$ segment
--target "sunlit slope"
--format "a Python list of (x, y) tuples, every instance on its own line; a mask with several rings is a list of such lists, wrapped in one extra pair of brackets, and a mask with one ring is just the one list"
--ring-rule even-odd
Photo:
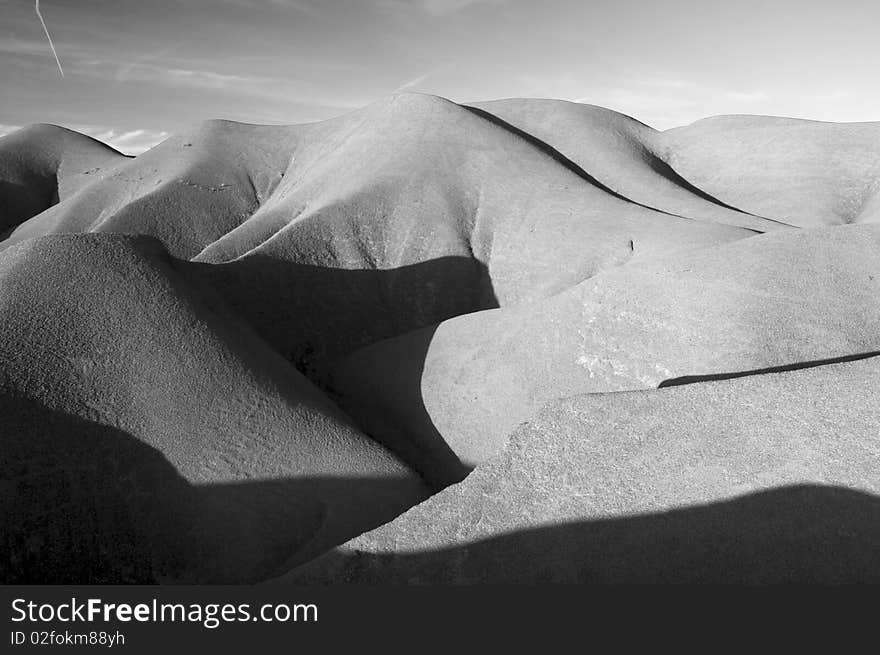
[(877, 219), (876, 195), (880, 187), (880, 123), (833, 123), (761, 116), (720, 116), (702, 120), (687, 126), (663, 132), (658, 139), (658, 146), (671, 166), (693, 183), (719, 199), (751, 212), (804, 227), (853, 223)]
[(880, 381), (880, 360), (870, 360), (643, 392), (584, 395), (551, 403), (512, 434), (504, 450), (461, 483), (447, 489), (388, 524), (355, 539), (281, 579), (284, 583), (306, 584), (368, 583), (372, 584), (577, 583), (863, 583), (880, 581), (880, 486), (876, 472), (880, 465), (879, 410), (873, 396)]
[(739, 226), (764, 231), (785, 229), (785, 224), (736, 210), (698, 188), (675, 171), (664, 158), (665, 154), (661, 133), (629, 116), (597, 106), (556, 100), (532, 99), (511, 99), (477, 103), (473, 107), (489, 113), (533, 138), (539, 140), (613, 192), (633, 201), (665, 212), (698, 220)]
[(158, 237), (173, 255), (220, 267), (203, 274), (282, 355), (309, 371), (354, 348), (463, 313), (552, 295), (605, 269), (662, 254), (713, 245), (754, 235), (753, 230), (674, 216), (628, 201), (550, 155), (542, 145), (466, 108), (433, 96), (401, 93), (340, 118), (305, 126), (275, 128), (211, 120), (189, 134), (173, 137), (18, 228), (5, 245), (46, 233), (91, 231), (143, 234)]
[(508, 433), (520, 422), (528, 419), (547, 401), (578, 394), (650, 388), (677, 377), (726, 374), (860, 354), (880, 349), (880, 230), (873, 224), (776, 233), (606, 272), (548, 300), (467, 315), (360, 350), (338, 365), (333, 375), (333, 386), (350, 412), (375, 436), (430, 443), (440, 435), (466, 462), (479, 463), (498, 451)]
[[(286, 127), (206, 120), (132, 159), (69, 129), (37, 125), (0, 139), (0, 446), (1, 579), (5, 581), (131, 582), (250, 582), (276, 575), (391, 520), (328, 568), (346, 579), (439, 580), (603, 581), (663, 577), (663, 557), (679, 564), (674, 580), (709, 576), (712, 546), (736, 541), (728, 569), (741, 578), (850, 580), (875, 562), (866, 548), (877, 507), (866, 471), (876, 457), (869, 392), (875, 365), (838, 369), (839, 362), (870, 358), (880, 351), (880, 205), (877, 124), (832, 124), (763, 117), (716, 117), (665, 133), (601, 107), (549, 100), (516, 99), (464, 105), (429, 95), (403, 93), (324, 122)], [(567, 548), (608, 566), (598, 568), (559, 557)], [(768, 552), (775, 538), (780, 557), (757, 567), (750, 553)], [(548, 521), (583, 523), (587, 533), (549, 530)], [(822, 554), (842, 547), (854, 555), (844, 567)], [(810, 524), (822, 546), (810, 551)], [(737, 542), (737, 525), (755, 539)]]
[(52, 233), (109, 232), (149, 235), (160, 239), (168, 250), (177, 257), (189, 258), (249, 217), (258, 205), (261, 197), (267, 195), (283, 173), (287, 148), (278, 146), (278, 140), (286, 135), (286, 129), (244, 125), (227, 121), (207, 121), (189, 132), (170, 138), (143, 154), (130, 160), (84, 187), (67, 199), (20, 226), (10, 237), (9, 243)]
[[(233, 303), (279, 351), (292, 360), (333, 358), (360, 345), (405, 332), (462, 313), (536, 299), (559, 292), (603, 270), (669, 252), (698, 248), (754, 235), (752, 230), (690, 220), (650, 210), (618, 197), (566, 167), (526, 139), (453, 103), (430, 96), (400, 95), (339, 119), (306, 128), (282, 183), (251, 218), (200, 253), (195, 261), (222, 265), (204, 271)], [(267, 303), (250, 291), (256, 287), (279, 302)]]

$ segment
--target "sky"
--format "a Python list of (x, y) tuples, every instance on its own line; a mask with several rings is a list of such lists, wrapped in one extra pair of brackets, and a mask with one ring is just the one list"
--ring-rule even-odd
[(302, 123), (333, 117), (399, 91), (418, 91), (464, 102), (509, 97), (548, 97), (595, 104), (621, 111), (662, 130), (716, 114), (766, 114), (834, 121), (880, 121), (880, 37), (880, 0), (279, 0), (41, 0), (40, 6), (65, 72), (61, 77), (31, 0), (0, 0), (0, 135), (34, 122), (56, 123), (87, 133), (135, 155), (171, 134), (210, 117), (255, 123)]

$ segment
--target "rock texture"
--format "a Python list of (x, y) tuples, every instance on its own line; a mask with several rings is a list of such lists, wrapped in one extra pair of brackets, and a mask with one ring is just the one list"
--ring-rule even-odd
[(442, 98), (403, 93), (342, 117), (313, 125), (286, 127), (255, 126), (212, 120), (170, 139), (16, 228), (6, 243), (57, 232), (121, 232), (156, 236), (175, 257), (215, 265), (204, 269), (212, 285), (278, 350), (316, 380), (326, 371), (326, 363), (358, 347), (472, 311), (545, 297), (611, 267), (654, 255), (712, 245), (750, 236), (765, 225), (779, 225), (734, 212), (729, 224), (685, 218), (649, 209), (610, 191), (589, 174), (554, 156), (541, 142)]
[(477, 465), (499, 450), (507, 434), (548, 400), (584, 393), (652, 388), (673, 378), (738, 372), (834, 358), (880, 350), (880, 229), (872, 224), (767, 234), (730, 244), (633, 264), (599, 275), (543, 301), (458, 317), (435, 326), (361, 349), (338, 364), (332, 382), (344, 406), (373, 434), (429, 439), (438, 432), (467, 464)]
[(4, 236), (25, 221), (73, 195), (82, 188), (103, 177), (116, 166), (130, 159), (112, 148), (88, 136), (55, 125), (41, 124), (25, 128), (0, 138), (0, 235)]
[(550, 403), (539, 415), (513, 432), (503, 452), (475, 470), (466, 480), (443, 491), (386, 525), (359, 537), (282, 578), (282, 583), (525, 583), (568, 582), (591, 583), (720, 582), (750, 583), (811, 582), (831, 583), (880, 581), (880, 497), (879, 410), (873, 395), (880, 381), (880, 358), (650, 391), (584, 395)]
[(386, 450), (361, 433), (338, 409), (234, 316), (210, 290), (187, 286), (160, 244), (152, 238), (105, 235), (67, 235), (30, 240), (6, 250), (0, 263), (0, 396), (3, 406), (0, 515), (4, 521), (0, 576), (8, 581), (165, 581), (238, 582), (259, 580), (389, 519), (429, 495), (424, 483)]
[(877, 221), (880, 184), (880, 137), (876, 123), (838, 124), (794, 119), (757, 116), (720, 116), (702, 120), (688, 126), (663, 132), (660, 147), (670, 165), (705, 191), (746, 211), (803, 227)]
[(0, 139), (0, 580), (7, 582), (251, 582), (260, 580), (465, 582), (470, 581), (847, 580), (876, 578), (876, 418), (870, 398), (880, 337), (879, 124), (832, 124), (765, 117), (717, 117), (663, 133), (613, 110), (561, 101), (513, 99), (462, 105), (434, 96), (403, 92), (334, 119), (308, 125), (266, 126), (209, 119), (133, 159), (69, 129), (37, 124)]

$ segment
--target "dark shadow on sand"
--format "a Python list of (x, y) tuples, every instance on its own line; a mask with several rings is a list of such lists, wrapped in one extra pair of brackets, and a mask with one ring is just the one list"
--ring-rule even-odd
[(372, 553), (367, 551), (333, 552), (300, 568), (284, 580), (293, 584), (333, 584), (341, 582), (372, 584), (574, 583), (607, 584), (702, 583), (743, 584), (802, 583), (880, 583), (880, 497), (847, 488), (815, 485), (799, 485), (776, 488), (724, 501), (653, 514), (570, 523), (525, 529), (471, 543), (422, 552)]
[[(47, 408), (36, 401), (0, 395), (0, 584), (142, 584), (158, 582), (247, 583), (266, 579), (314, 557), (326, 548), (327, 534), (335, 545), (357, 535), (364, 527), (339, 525), (323, 529), (325, 507), (319, 498), (332, 504), (340, 500), (390, 520), (402, 510), (399, 490), (412, 484), (389, 478), (315, 478), (269, 479), (217, 484), (194, 484), (182, 477), (159, 450), (123, 430)], [(320, 551), (310, 540), (318, 529), (325, 530)], [(378, 512), (375, 507), (395, 508)]]
[(54, 176), (44, 176), (32, 175), (27, 183), (15, 182), (7, 180), (0, 180), (0, 243), (4, 240), (22, 223), (53, 206), (59, 202), (57, 182)]
[(447, 256), (392, 269), (374, 270), (330, 268), (295, 263), (263, 254), (252, 254), (224, 265), (181, 262), (177, 266), (183, 276), (209, 285), (278, 352), (318, 385), (323, 386), (323, 377), (336, 360), (361, 347), (441, 322), (458, 315), (499, 307), (486, 266), (475, 259), (461, 256)]
[[(555, 148), (531, 134), (507, 122), (486, 110), (472, 106), (462, 105), (467, 110), (518, 136), (548, 155), (564, 167), (588, 182), (617, 198), (637, 205), (647, 209), (681, 217), (664, 210), (637, 201), (627, 197), (611, 189)], [(745, 215), (762, 218), (732, 206), (714, 197), (690, 183), (673, 169), (665, 162), (648, 152), (648, 166), (659, 175), (688, 191), (713, 204)]]
[[(432, 422), (422, 399), (421, 380), (426, 355), (437, 323), (464, 314), (499, 307), (487, 267), (473, 257), (449, 256), (387, 270), (350, 270), (298, 264), (261, 254), (254, 254), (226, 264), (175, 262), (175, 268), (193, 284), (209, 286), (278, 353), (291, 363), (349, 415), (361, 430), (400, 456), (436, 490), (462, 480), (470, 471), (448, 446)], [(330, 376), (335, 364), (360, 348), (409, 333), (409, 351), (398, 353), (383, 387), (393, 390), (396, 410), (402, 409), (423, 426), (418, 441), (395, 418), (395, 413), (374, 405), (370, 397), (341, 393)]]
[(880, 355), (880, 351), (869, 351), (869, 352), (823, 359), (802, 362), (772, 367), (735, 372), (682, 376), (665, 380), (659, 384), (657, 388), (664, 388), (692, 384), (702, 382), (726, 380), (750, 376), (801, 370), (832, 364), (851, 362), (870, 358)]
[(378, 390), (374, 377), (370, 375), (353, 384), (353, 379), (360, 375), (356, 364), (348, 366), (346, 386), (340, 388), (330, 377), (327, 394), (354, 420), (361, 430), (395, 453), (421, 475), (431, 488), (437, 491), (461, 481), (472, 471), (472, 467), (464, 464), (447, 443), (436, 427), (425, 405), (421, 385), (427, 353), (437, 326), (432, 326), (408, 334), (397, 341), (394, 361), (386, 361), (383, 368), (385, 375)]
[[(0, 511), (0, 580), (4, 583), (149, 583), (163, 581), (176, 574), (198, 582), (247, 582), (272, 578), (302, 564), (286, 581), (318, 584), (357, 583), (665, 583), (880, 582), (880, 497), (841, 487), (809, 485), (783, 487), (719, 502), (660, 513), (528, 528), (470, 543), (426, 551), (376, 554), (331, 552), (312, 562), (307, 537), (314, 525), (312, 496), (338, 493), (345, 498), (359, 497), (364, 503), (379, 502), (393, 492), (393, 481), (369, 479), (320, 479), (258, 480), (229, 484), (194, 485), (182, 478), (160, 452), (121, 430), (50, 410), (33, 401), (2, 397), (0, 414), (3, 418)], [(225, 553), (226, 567), (212, 570), (209, 560), (218, 552)], [(355, 535), (339, 533), (335, 544)]]

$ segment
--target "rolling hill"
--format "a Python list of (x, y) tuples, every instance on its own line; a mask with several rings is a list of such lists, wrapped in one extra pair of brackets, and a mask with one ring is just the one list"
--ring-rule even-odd
[(877, 421), (870, 398), (880, 344), (880, 123), (836, 124), (771, 117), (721, 116), (663, 132), (610, 109), (554, 100), (516, 99), (460, 104), (435, 96), (402, 92), (326, 122), (284, 126), (205, 120), (133, 158), (67, 128), (35, 124), (0, 139), (0, 480), (1, 579), (8, 582), (308, 582), (775, 581), (849, 581), (876, 578)]

